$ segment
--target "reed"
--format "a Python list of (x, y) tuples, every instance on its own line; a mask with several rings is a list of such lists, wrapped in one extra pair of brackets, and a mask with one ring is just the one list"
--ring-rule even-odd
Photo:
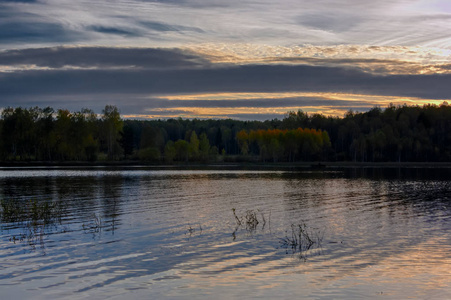
[(0, 200), (1, 216), (2, 222), (20, 223), (27, 222), (31, 225), (46, 225), (61, 222), (61, 218), (62, 210), (61, 205), (57, 202), (43, 201), (39, 201), (35, 199), (29, 200), (24, 204), (14, 199), (6, 200), (2, 199)]
[(44, 249), (44, 239), (51, 227), (57, 228), (58, 224), (61, 225), (62, 213), (63, 209), (62, 208), (61, 202), (44, 200), (31, 199), (26, 201), (21, 201), (17, 199), (0, 199), (0, 214), (2, 223), (12, 223), (21, 228), (22, 232), (11, 234), (9, 241), (14, 243), (19, 242), (27, 242), (31, 249), (35, 250), (37, 244), (40, 244), (42, 249)]
[[(264, 214), (259, 210), (246, 210), (244, 214), (240, 216), (237, 215), (236, 210), (235, 208), (231, 208), (236, 222), (236, 229), (235, 231), (239, 229), (240, 227), (244, 225), (247, 231), (254, 231), (256, 230), (258, 225), (262, 223), (262, 230), (266, 224), (266, 220)], [(258, 215), (260, 215), (260, 219), (259, 217)]]
[(299, 253), (300, 257), (306, 259), (306, 253), (310, 250), (316, 248), (321, 248), (321, 243), (323, 238), (323, 234), (320, 230), (309, 227), (304, 223), (300, 224), (291, 224), (291, 234), (289, 234), (287, 230), (285, 238), (280, 238), (280, 243), (282, 248), (291, 249), (293, 253)]

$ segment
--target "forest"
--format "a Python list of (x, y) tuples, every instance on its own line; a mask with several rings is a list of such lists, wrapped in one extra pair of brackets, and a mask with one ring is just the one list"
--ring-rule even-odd
[(229, 119), (189, 119), (143, 120), (123, 119), (117, 107), (106, 105), (100, 116), (88, 109), (72, 112), (65, 109), (8, 107), (2, 110), (0, 121), (0, 160), (4, 162), (21, 161), (25, 162), (106, 161), (133, 161), (158, 164), (185, 163), (238, 162), (267, 162), (332, 161), (375, 162), (451, 162), (451, 107), (445, 101), (442, 105), (408, 106), (389, 106), (385, 108), (375, 107), (367, 112), (348, 111), (343, 117), (333, 117), (320, 114), (309, 114), (300, 110), (288, 112), (282, 120), (276, 119), (264, 121), (241, 121)]

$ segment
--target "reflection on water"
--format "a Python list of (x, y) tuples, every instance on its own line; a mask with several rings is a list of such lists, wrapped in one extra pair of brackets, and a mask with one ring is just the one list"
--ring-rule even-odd
[[(451, 173), (449, 169), (348, 169), (329, 171), (175, 170), (156, 170), (141, 168), (117, 169), (54, 169), (1, 169), (0, 174), (1, 222), (0, 233), (0, 286), (3, 298), (124, 298), (128, 297), (183, 298), (286, 298), (291, 297), (311, 299), (350, 298), (420, 298), (451, 299)], [(312, 243), (309, 247), (305, 233)]]

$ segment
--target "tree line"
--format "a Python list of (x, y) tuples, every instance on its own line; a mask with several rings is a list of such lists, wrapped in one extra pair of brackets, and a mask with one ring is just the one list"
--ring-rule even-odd
[(305, 127), (326, 130), (329, 135), (331, 142), (331, 151), (328, 156), (328, 160), (337, 161), (384, 162), (432, 162), (451, 161), (451, 108), (446, 101), (441, 105), (407, 106), (409, 105), (396, 106), (391, 104), (384, 109), (376, 107), (364, 113), (348, 111), (343, 118), (331, 117), (326, 117), (320, 114), (308, 115), (301, 111), (289, 113), (281, 122), (281, 128)]
[(327, 152), (331, 146), (329, 135), (326, 131), (306, 128), (289, 129), (285, 129), (249, 130), (242, 130), (238, 132), (236, 138), (240, 147), (241, 154), (246, 156), (250, 154), (259, 156), (264, 161), (271, 161), (275, 162), (282, 161), (286, 161), (291, 162), (300, 161), (323, 160), (327, 158)]
[(122, 118), (116, 106), (106, 105), (100, 116), (88, 109), (72, 112), (65, 109), (8, 107), (2, 110), (0, 121), (0, 161), (100, 161), (133, 160), (153, 163), (235, 161), (290, 162), (301, 161), (359, 161), (363, 162), (440, 161), (451, 161), (451, 107), (445, 101), (442, 105), (408, 106), (397, 106), (391, 105), (384, 109), (377, 107), (363, 113), (349, 111), (342, 117), (333, 117), (320, 114), (309, 114), (300, 110), (296, 112), (288, 112), (282, 120), (277, 119), (261, 121), (179, 119), (157, 120), (131, 120)]
[(49, 107), (43, 108), (36, 107), (30, 108), (4, 108), (1, 114), (0, 125), (1, 140), (0, 145), (0, 157), (2, 161), (95, 161), (99, 159), (112, 160), (118, 158), (123, 150), (119, 142), (123, 126), (123, 121), (117, 108), (109, 105), (103, 110), (103, 114), (100, 119), (92, 110), (85, 109), (75, 112), (71, 112), (65, 109), (55, 110)]

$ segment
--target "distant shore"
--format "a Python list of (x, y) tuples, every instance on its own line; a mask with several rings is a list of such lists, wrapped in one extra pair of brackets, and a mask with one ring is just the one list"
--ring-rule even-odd
[(313, 169), (348, 168), (451, 168), (451, 162), (322, 162), (301, 162), (289, 163), (247, 162), (227, 162), (205, 163), (198, 163), (192, 162), (188, 163), (162, 164), (148, 163), (137, 161), (98, 161), (94, 162), (84, 161), (67, 161), (59, 162), (31, 161), (27, 162), (21, 161), (13, 161), (9, 162), (0, 162), (0, 167), (6, 168), (49, 167), (144, 167), (178, 169), (200, 169), (205, 168), (222, 169), (246, 168), (267, 169), (294, 169), (298, 168)]

